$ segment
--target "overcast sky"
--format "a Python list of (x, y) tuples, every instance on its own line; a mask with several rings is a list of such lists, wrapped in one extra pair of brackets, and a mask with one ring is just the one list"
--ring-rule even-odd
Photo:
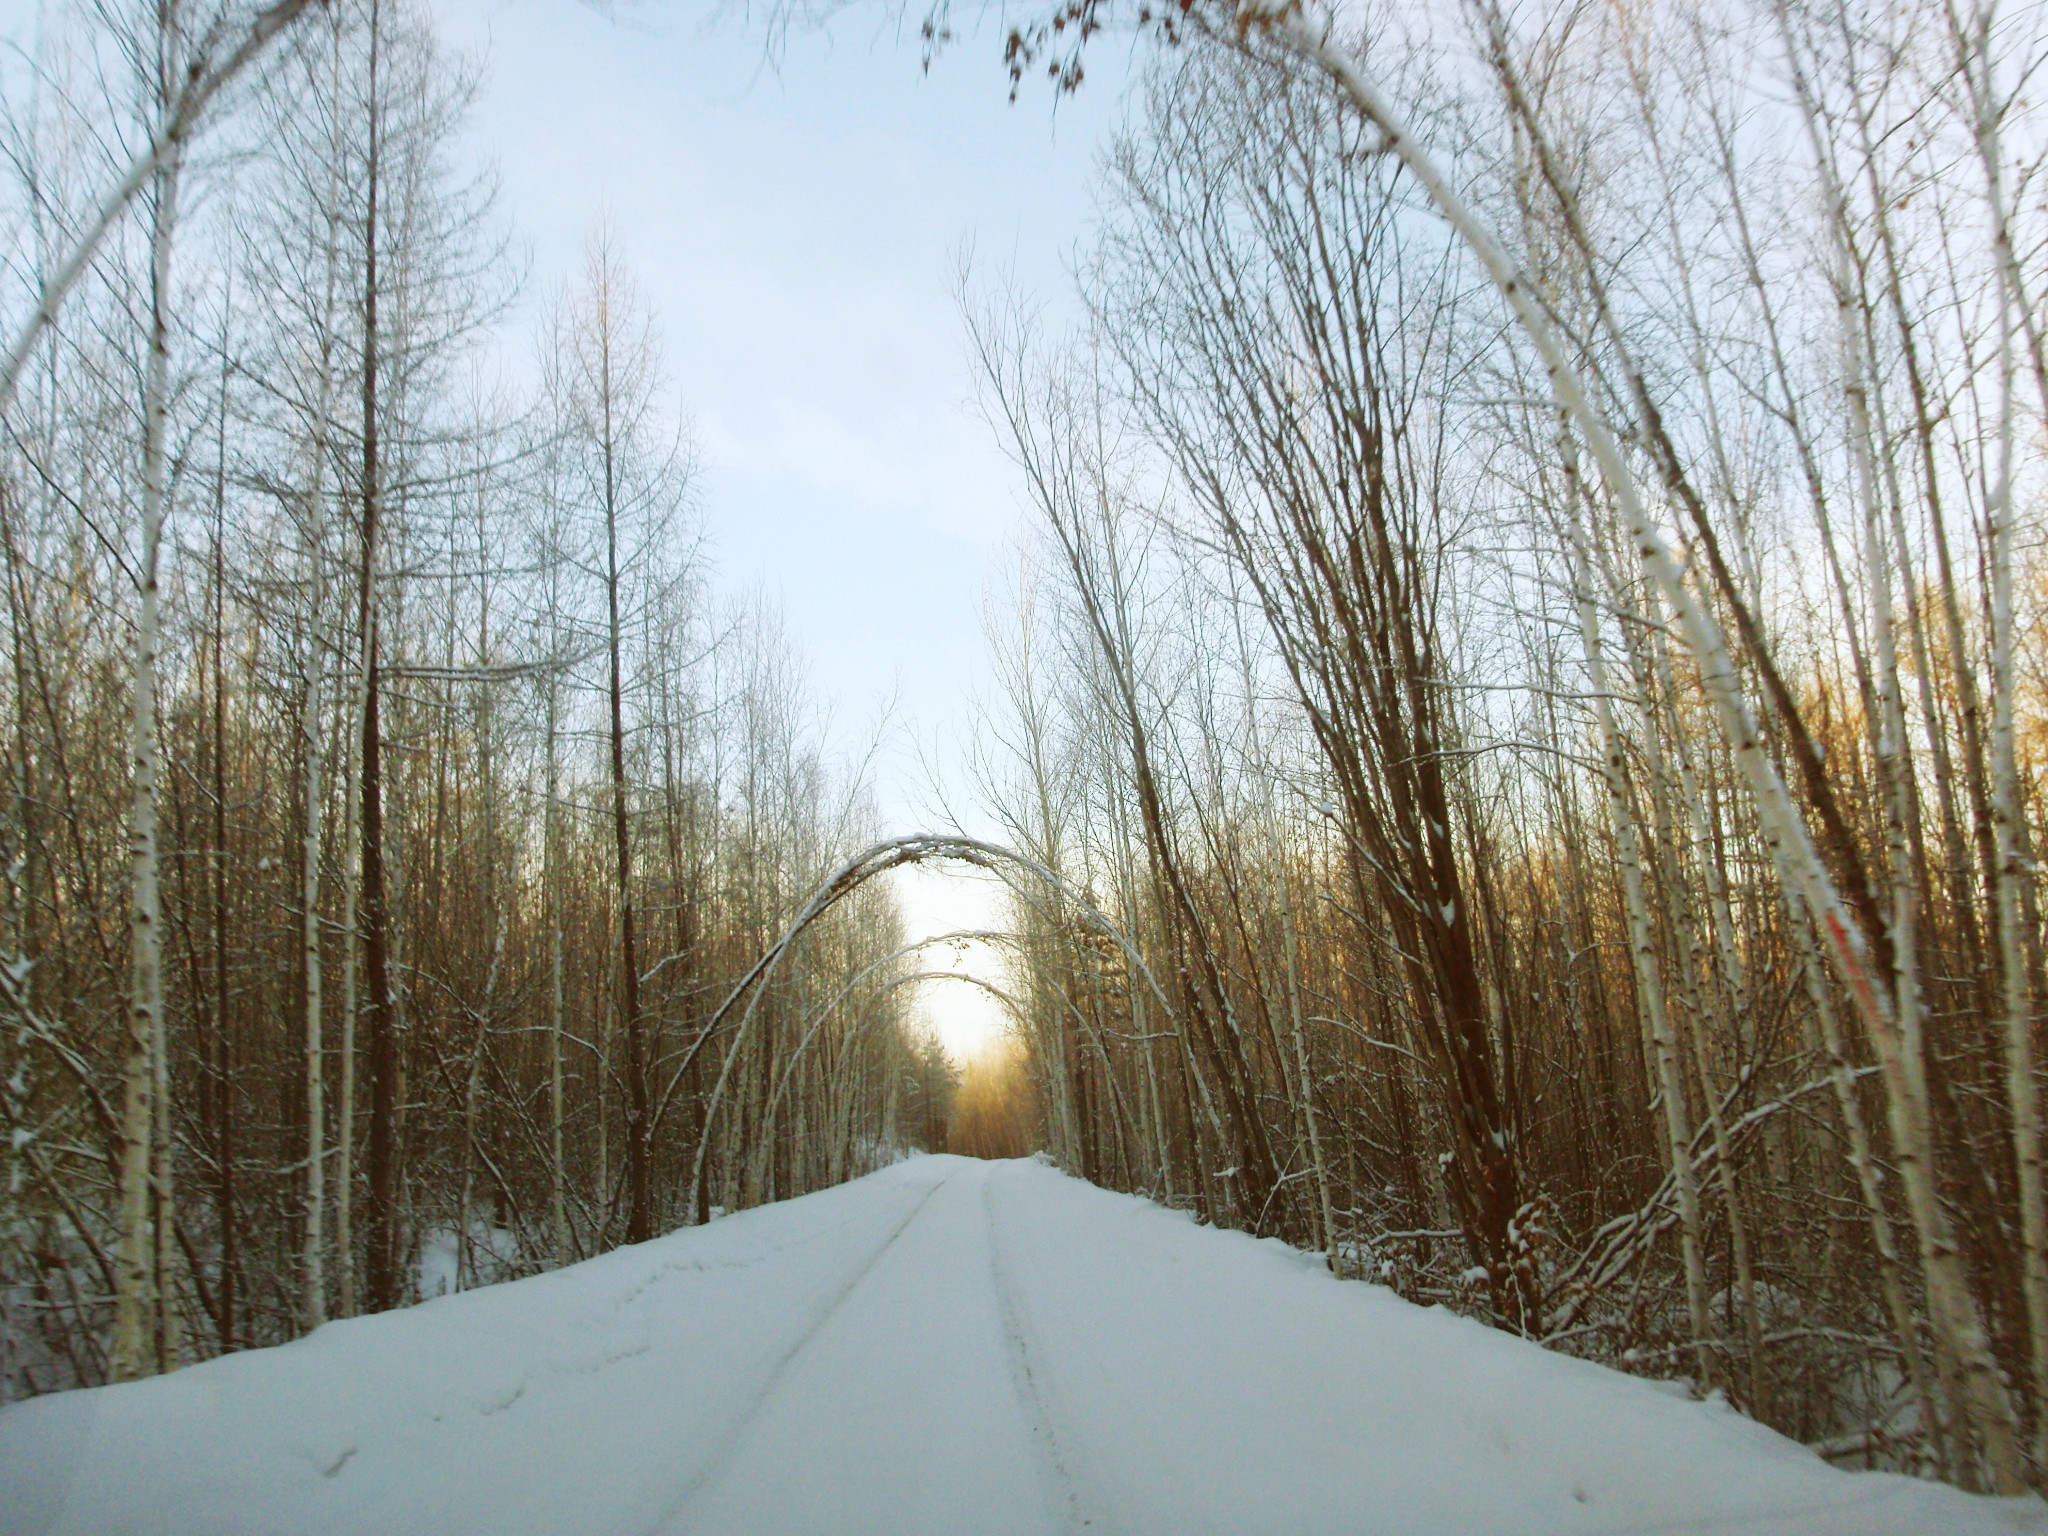
[[(1088, 228), (1094, 159), (1118, 114), (1127, 43), (1104, 39), (1081, 94), (1060, 101), (1033, 82), (1010, 104), (997, 26), (963, 37), (923, 72), (914, 15), (900, 25), (879, 5), (848, 7), (827, 30), (792, 33), (775, 68), (765, 64), (762, 30), (735, 15), (707, 28), (705, 8), (640, 2), (617, 21), (569, 0), (438, 0), (444, 38), (485, 61), (473, 139), (502, 173), (504, 210), (532, 252), (527, 312), (579, 271), (592, 223), (605, 214), (660, 320), (669, 375), (703, 449), (702, 504), (724, 593), (762, 586), (779, 605), (844, 749), (861, 742), (892, 697), (896, 731), (876, 770), (883, 815), (891, 831), (920, 830), (920, 755), (949, 759), (985, 670), (981, 601), (1023, 529), (1014, 477), (974, 404), (953, 288), (960, 252), (971, 244), (980, 270), (1003, 268), (1055, 310), (1070, 306), (1067, 266)], [(921, 877), (902, 885), (914, 934), (993, 924), (992, 896), (969, 880)], [(926, 987), (927, 1012), (963, 1050), (995, 1024), (992, 1005), (965, 986)], [(987, 955), (966, 962), (992, 975)]]

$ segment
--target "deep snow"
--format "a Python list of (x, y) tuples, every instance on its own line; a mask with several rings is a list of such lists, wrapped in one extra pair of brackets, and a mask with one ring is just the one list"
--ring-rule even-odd
[(0, 1532), (260, 1533), (879, 1533), (1522, 1533), (1551, 1532), (2048, 1533), (2048, 1506), (1990, 1501), (1896, 1476), (1845, 1473), (1728, 1410), (1553, 1354), (1370, 1285), (1334, 1282), (1313, 1259), (1080, 1183), (1042, 1165), (921, 1157), (832, 1191), (730, 1217), (547, 1275), (325, 1327), (293, 1345), (226, 1358), (133, 1385), (46, 1397), (0, 1409)]

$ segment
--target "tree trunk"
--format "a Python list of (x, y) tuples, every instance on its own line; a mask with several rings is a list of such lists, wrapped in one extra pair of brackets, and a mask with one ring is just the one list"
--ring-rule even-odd
[(625, 1035), (628, 1213), (625, 1241), (633, 1244), (653, 1237), (647, 1083), (633, 897), (623, 710), (617, 468), (614, 459), (610, 358), (610, 331), (604, 335), (605, 365), (602, 395), (609, 661), (610, 763), (620, 922), (619, 1018)]
[(387, 902), (380, 715), (379, 630), (375, 582), (381, 496), (379, 453), (378, 206), (380, 105), (378, 95), (379, 3), (373, 0), (370, 12), (365, 276), (363, 292), (364, 350), (362, 409), (361, 561), (358, 596), (358, 622), (364, 656), (360, 778), (361, 812), (361, 890), (359, 901), (364, 969), (368, 992), (366, 1044), (370, 1098), (367, 1217), (369, 1226), (365, 1276), (370, 1311), (390, 1310), (401, 1300), (397, 1126), (400, 1066), (390, 964), (390, 922)]
[[(120, 1219), (111, 1368), (114, 1380), (133, 1380), (147, 1373), (155, 1353), (151, 1333), (152, 1276), (156, 1269), (153, 1209), (163, 1191), (153, 1188), (154, 1116), (168, 1114), (169, 1104), (156, 1102), (164, 1025), (157, 821), (159, 778), (157, 743), (157, 672), (159, 640), (159, 561), (166, 496), (165, 434), (169, 392), (170, 265), (180, 165), (174, 153), (157, 167), (151, 249), (151, 324), (146, 367), (143, 421), (143, 491), (131, 726), (131, 972), (124, 1053), (122, 1117), (118, 1177)], [(167, 18), (158, 47), (169, 47)]]

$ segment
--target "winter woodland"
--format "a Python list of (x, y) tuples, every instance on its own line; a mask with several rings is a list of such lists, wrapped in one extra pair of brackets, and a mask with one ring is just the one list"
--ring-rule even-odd
[[(415, 0), (279, 0), (268, 10), (168, 1), (67, 11), (5, 75), (6, 281), (0, 529), (8, 623), (0, 755), (0, 1107), (9, 1137), (0, 1233), (0, 1393), (16, 1397), (150, 1374), (452, 1289), (524, 1275), (864, 1174), (916, 1148), (1049, 1157), (1074, 1175), (1322, 1256), (1330, 1270), (1632, 1374), (1686, 1381), (1832, 1458), (2004, 1493), (2048, 1487), (2048, 1210), (2040, 1095), (2048, 965), (2036, 849), (2048, 810), (2047, 10), (1984, 0), (1734, 0), (1425, 7), (1063, 0), (1008, 35), (1013, 92), (1084, 91), (1098, 49), (1138, 48), (1126, 123), (1102, 162), (1071, 328), (985, 266), (963, 261), (957, 299), (986, 422), (1008, 455), (1031, 535), (989, 588), (986, 709), (962, 773), (993, 836), (881, 825), (866, 742), (828, 735), (772, 608), (724, 595), (705, 544), (686, 360), (666, 358), (626, 254), (602, 225), (567, 280), (524, 272), (492, 185), (455, 150), (479, 78)], [(1009, 1052), (958, 1064), (916, 1022), (927, 962), (882, 873), (945, 859), (1005, 880), (1004, 972), (980, 978), (1012, 1023)], [(498, 381), (514, 290), (548, 280), (529, 387)], [(934, 68), (1002, 68), (955, 43), (942, 10), (924, 28)]]

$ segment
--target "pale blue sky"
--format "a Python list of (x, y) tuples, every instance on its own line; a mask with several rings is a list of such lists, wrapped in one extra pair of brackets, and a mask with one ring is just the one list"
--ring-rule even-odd
[[(896, 695), (898, 734), (877, 766), (881, 806), (892, 831), (918, 827), (920, 739), (945, 759), (963, 730), (984, 664), (981, 601), (1021, 530), (1014, 475), (978, 414), (952, 288), (959, 250), (971, 241), (980, 269), (1006, 268), (1056, 312), (1069, 305), (1066, 265), (1088, 227), (1094, 158), (1117, 114), (1128, 43), (1104, 38), (1084, 92), (1061, 101), (1032, 81), (1011, 105), (996, 24), (964, 37), (923, 72), (913, 16), (900, 25), (880, 6), (848, 7), (827, 30), (793, 31), (775, 69), (765, 66), (761, 28), (732, 15), (707, 28), (703, 9), (643, 3), (617, 22), (567, 0), (440, 0), (446, 38), (488, 61), (473, 136), (503, 174), (504, 210), (533, 251), (529, 306), (579, 270), (591, 224), (604, 211), (661, 320), (668, 372), (695, 423), (704, 458), (703, 504), (724, 591), (763, 584), (778, 601), (844, 744), (864, 736), (886, 696)], [(925, 876), (902, 882), (914, 935), (995, 923), (992, 894), (969, 880)], [(926, 987), (926, 1009), (954, 1046), (968, 1050), (996, 1024), (993, 1007), (969, 987)], [(964, 963), (1000, 980), (996, 957), (979, 953)]]
[[(1060, 100), (1035, 79), (1010, 103), (998, 12), (956, 8), (962, 36), (925, 72), (916, 32), (922, 11), (849, 4), (825, 27), (792, 29), (771, 68), (760, 17), (687, 0), (623, 0), (612, 16), (573, 0), (432, 0), (445, 43), (483, 62), (483, 87), (469, 128), (471, 154), (499, 168), (503, 215), (531, 260), (522, 302), (502, 333), (508, 370), (528, 373), (539, 310), (582, 267), (585, 241), (602, 214), (659, 320), (668, 377), (702, 447), (701, 497), (721, 594), (764, 588), (782, 611), (842, 749), (870, 738), (885, 700), (895, 699), (894, 728), (873, 772), (889, 831), (920, 830), (924, 763), (952, 760), (986, 667), (981, 604), (1025, 530), (1013, 473), (978, 413), (953, 290), (960, 253), (971, 244), (984, 277), (1007, 271), (1055, 316), (1073, 310), (1067, 264), (1089, 230), (1094, 163), (1121, 111), (1130, 41), (1098, 39), (1083, 92)], [(992, 894), (969, 880), (920, 875), (901, 884), (914, 935), (996, 925)], [(993, 1004), (962, 987), (927, 988), (929, 1013), (963, 1049), (994, 1026)], [(32, 52), (39, 0), (0, 0), (0, 36)], [(996, 980), (1001, 966), (984, 953), (966, 962)], [(949, 797), (965, 812), (965, 785), (954, 781)]]
[[(980, 267), (1010, 266), (1024, 286), (1056, 305), (1066, 302), (1065, 262), (1087, 228), (1093, 158), (1115, 113), (1121, 44), (1110, 40), (1088, 90), (1055, 106), (1050, 91), (1032, 84), (1010, 105), (996, 28), (957, 43), (923, 74), (913, 21), (901, 30), (880, 7), (849, 7), (826, 32), (793, 32), (776, 70), (765, 66), (761, 30), (733, 16), (706, 30), (700, 9), (644, 3), (616, 22), (568, 0), (441, 0), (445, 36), (488, 60), (473, 136), (502, 173), (505, 211), (533, 251), (529, 306), (580, 269), (584, 238), (604, 210), (662, 322), (668, 370), (704, 449), (703, 503), (726, 590), (766, 582), (849, 735), (899, 683), (902, 714), (926, 735), (958, 726), (961, 702), (981, 668), (980, 596), (1020, 516), (1008, 467), (971, 405), (973, 390), (951, 288), (957, 251), (971, 240)], [(914, 813), (914, 764), (900, 755), (884, 770), (883, 804), (892, 824)]]

